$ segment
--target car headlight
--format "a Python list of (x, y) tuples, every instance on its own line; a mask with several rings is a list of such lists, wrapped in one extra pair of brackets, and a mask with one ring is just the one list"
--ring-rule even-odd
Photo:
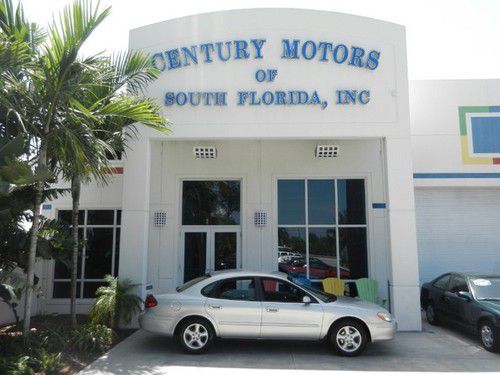
[(382, 312), (378, 312), (380, 313), (377, 313), (377, 317), (382, 320), (386, 322), (392, 322), (394, 320), (391, 314)]

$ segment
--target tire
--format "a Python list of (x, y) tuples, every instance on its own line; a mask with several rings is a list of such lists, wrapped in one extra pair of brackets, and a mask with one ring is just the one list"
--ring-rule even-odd
[(192, 318), (183, 322), (179, 328), (178, 340), (182, 348), (189, 354), (197, 354), (206, 352), (213, 343), (215, 336), (214, 330), (209, 322), (201, 318)]
[(363, 352), (368, 341), (368, 334), (364, 325), (357, 321), (352, 319), (346, 319), (334, 324), (329, 333), (329, 340), (337, 354), (344, 356), (351, 357), (357, 356)]
[(479, 337), (483, 346), (487, 351), (494, 352), (500, 352), (500, 338), (497, 331), (495, 327), (491, 322), (487, 321), (482, 321), (479, 325)]
[(434, 307), (432, 303), (429, 303), (426, 308), (425, 312), (426, 314), (426, 318), (429, 324), (434, 325), (438, 325), (440, 322), (439, 318), (436, 313)]

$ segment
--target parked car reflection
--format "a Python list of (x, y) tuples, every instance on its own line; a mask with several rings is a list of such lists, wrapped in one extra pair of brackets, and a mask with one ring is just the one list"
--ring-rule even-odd
[[(326, 263), (318, 258), (312, 257), (309, 258), (309, 265), (308, 265), (305, 257), (302, 256), (298, 257), (294, 257), (286, 261), (280, 262), (278, 266), (280, 271), (288, 274), (292, 277), (306, 277), (307, 273), (307, 269), (309, 266), (309, 279), (323, 279), (329, 277), (337, 277), (337, 268)], [(349, 278), (350, 274), (349, 269), (340, 267), (340, 278)]]

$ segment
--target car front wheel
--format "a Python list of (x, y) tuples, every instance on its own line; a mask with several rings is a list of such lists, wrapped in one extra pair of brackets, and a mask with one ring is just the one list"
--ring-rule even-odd
[(186, 352), (193, 354), (203, 353), (210, 347), (214, 339), (214, 333), (211, 325), (202, 319), (189, 319), (180, 326), (178, 338), (181, 345)]
[(489, 351), (494, 352), (500, 352), (500, 345), (498, 335), (493, 324), (491, 322), (485, 321), (480, 324), (479, 331), (481, 341), (484, 348)]
[(340, 355), (353, 357), (359, 355), (364, 350), (368, 340), (368, 336), (365, 328), (362, 324), (355, 320), (347, 319), (335, 324), (331, 329), (329, 339), (335, 350)]

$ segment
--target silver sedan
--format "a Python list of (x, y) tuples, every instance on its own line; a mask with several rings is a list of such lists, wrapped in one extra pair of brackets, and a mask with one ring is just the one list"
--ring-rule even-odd
[(191, 280), (170, 293), (156, 296), (149, 295), (145, 302), (145, 310), (139, 318), (141, 328), (151, 332), (176, 337), (184, 349), (190, 353), (200, 353), (206, 351), (217, 338), (316, 340), (327, 339), (339, 355), (354, 356), (361, 353), (368, 342), (392, 339), (396, 330), (396, 323), (390, 313), (380, 306), (349, 297), (337, 297), (288, 281), (286, 274), (265, 273), (238, 271), (224, 271), (207, 275)]

